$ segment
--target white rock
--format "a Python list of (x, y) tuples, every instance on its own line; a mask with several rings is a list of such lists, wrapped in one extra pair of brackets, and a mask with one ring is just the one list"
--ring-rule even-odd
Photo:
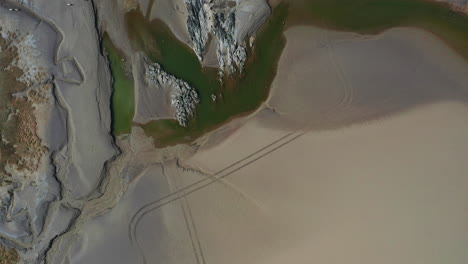
[(194, 0), (185, 0), (186, 6), (188, 11), (187, 26), (192, 42), (192, 47), (201, 62), (202, 61), (210, 34), (217, 39), (217, 47), (216, 52), (219, 64), (221, 77), (225, 72), (231, 74), (242, 71), (247, 57), (246, 47), (245, 41), (251, 36), (255, 34), (258, 29), (264, 22), (270, 13), (270, 9), (265, 0)]
[(146, 63), (145, 76), (146, 84), (160, 88), (171, 87), (173, 90), (171, 97), (171, 103), (176, 111), (176, 118), (181, 126), (187, 126), (190, 119), (194, 114), (196, 106), (199, 102), (197, 92), (186, 82), (168, 73), (162, 69), (160, 64), (156, 63)]

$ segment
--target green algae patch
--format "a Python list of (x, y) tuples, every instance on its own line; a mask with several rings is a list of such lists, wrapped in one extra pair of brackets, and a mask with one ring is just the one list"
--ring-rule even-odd
[(107, 54), (113, 78), (113, 89), (111, 97), (112, 123), (112, 131), (113, 135), (117, 136), (130, 133), (131, 131), (132, 122), (135, 112), (135, 104), (134, 85), (130, 67), (126, 63), (126, 59), (123, 52), (122, 52), (115, 47), (106, 33), (103, 38), (103, 46)]
[(304, 0), (300, 1), (291, 1), (291, 15), (288, 20), (288, 26), (301, 24), (306, 25), (310, 24), (322, 27), (344, 31), (348, 31), (366, 34), (376, 34), (393, 27), (402, 27), (409, 26), (421, 28), (429, 31), (441, 38), (450, 46), (460, 53), (464, 58), (468, 59), (468, 16), (459, 12), (453, 11), (447, 4), (424, 0), (312, 0), (306, 1)]
[[(178, 40), (161, 20), (147, 21), (139, 11), (129, 12), (126, 17), (128, 32), (132, 41), (133, 48), (144, 52), (149, 59), (160, 64), (164, 70), (188, 83), (197, 90), (200, 102), (197, 106), (195, 115), (186, 127), (182, 127), (174, 120), (159, 120), (140, 125), (146, 133), (155, 139), (155, 145), (160, 147), (191, 142), (207, 132), (214, 129), (234, 117), (254, 111), (267, 99), (270, 86), (276, 74), (276, 65), (286, 42), (283, 35), (284, 23), (288, 13), (287, 4), (283, 4), (274, 10), (272, 15), (258, 33), (255, 46), (248, 51), (249, 58), (245, 65), (243, 73), (236, 76), (226, 77), (220, 83), (216, 68), (203, 68), (197, 57), (190, 47)], [(216, 100), (212, 100), (212, 95), (216, 95)]]

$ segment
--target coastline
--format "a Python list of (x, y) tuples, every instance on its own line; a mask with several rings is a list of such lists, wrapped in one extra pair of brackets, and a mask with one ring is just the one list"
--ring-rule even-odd
[[(372, 36), (377, 37), (383, 34), (387, 31), (396, 27), (391, 25), (384, 25), (379, 28), (375, 29), (351, 30), (346, 28), (320, 24), (310, 22), (299, 23), (290, 18), (295, 16), (293, 8), (294, 9), (298, 7), (290, 6), (291, 12), (286, 20), (286, 24), (281, 37), (284, 39), (284, 32), (290, 28), (303, 25), (311, 25), (342, 32), (353, 32), (362, 36)], [(207, 133), (214, 131), (226, 124), (237, 118), (246, 116), (259, 109), (260, 105), (264, 103), (271, 92), (269, 87), (267, 91), (267, 96), (259, 102), (259, 105), (252, 110), (249, 110), (232, 115), (222, 122), (206, 129), (204, 129), (195, 133), (188, 130), (185, 132), (179, 131), (182, 138), (180, 140), (174, 139), (166, 145), (163, 138), (161, 146), (169, 146), (181, 143), (190, 143)], [(433, 34), (442, 40), (458, 53), (462, 55), (466, 59), (468, 59), (468, 46), (466, 49), (463, 44), (466, 43), (462, 41), (456, 42), (462, 45), (454, 44), (452, 40), (441, 35), (439, 30), (433, 30), (434, 27), (428, 24), (423, 24), (412, 21), (404, 21), (398, 24), (398, 27), (413, 27), (420, 28)], [(146, 131), (148, 135), (157, 135), (155, 131), (150, 132), (148, 124), (139, 124), (143, 127), (147, 127)], [(295, 5), (292, 3), (283, 1), (278, 8), (284, 8), (290, 5)], [(448, 9), (447, 5), (443, 3), (434, 3), (439, 7)], [(468, 15), (460, 14), (456, 13), (468, 21)], [(276, 68), (280, 55), (275, 64), (269, 66)], [(465, 35), (468, 43), (468, 31)], [(190, 138), (183, 136), (181, 135), (188, 135)], [(272, 79), (275, 75), (274, 73)]]

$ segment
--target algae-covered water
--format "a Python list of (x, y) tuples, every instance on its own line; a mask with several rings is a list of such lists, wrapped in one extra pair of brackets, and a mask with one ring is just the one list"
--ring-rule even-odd
[[(323, 27), (366, 34), (375, 34), (392, 27), (403, 26), (416, 26), (430, 31), (443, 39), (463, 56), (468, 59), (468, 16), (451, 10), (447, 5), (423, 0), (285, 0), (273, 10), (270, 17), (258, 33), (254, 48), (249, 51), (249, 59), (242, 75), (224, 80), (224, 84), (219, 82), (216, 69), (202, 67), (195, 54), (186, 44), (179, 41), (161, 20), (148, 21), (140, 11), (132, 11), (126, 14), (127, 27), (134, 49), (142, 51), (153, 61), (161, 64), (164, 70), (186, 81), (197, 90), (201, 100), (196, 110), (196, 114), (187, 127), (182, 127), (174, 120), (163, 120), (153, 121), (147, 124), (139, 124), (147, 134), (153, 137), (157, 146), (163, 146), (191, 142), (206, 132), (212, 130), (233, 117), (251, 112), (258, 108), (268, 95), (270, 86), (276, 74), (276, 67), (286, 41), (283, 35), (285, 28), (300, 24)], [(130, 124), (128, 113), (134, 104), (125, 101), (133, 97), (133, 89), (129, 79), (119, 77), (119, 59), (112, 60), (116, 91), (112, 101), (117, 131), (128, 131), (127, 125), (121, 128), (120, 123)], [(215, 102), (210, 98), (213, 93), (218, 98)]]
[(113, 77), (113, 91), (111, 97), (112, 127), (112, 131), (114, 135), (130, 134), (132, 122), (135, 112), (135, 102), (133, 78), (132, 78), (129, 67), (126, 64), (126, 59), (123, 53), (114, 46), (110, 40), (109, 36), (106, 33), (103, 38), (103, 46), (107, 53), (107, 55), (110, 65)]
[[(157, 145), (167, 145), (192, 141), (204, 133), (218, 126), (234, 116), (255, 110), (268, 96), (268, 89), (276, 73), (276, 64), (286, 41), (282, 35), (285, 20), (288, 13), (288, 8), (279, 8), (274, 11), (274, 15), (269, 19), (257, 38), (255, 47), (249, 51), (250, 57), (243, 74), (225, 80), (221, 83), (217, 74), (217, 69), (211, 68), (203, 68), (194, 52), (185, 44), (179, 41), (165, 24), (159, 20), (148, 22), (139, 11), (133, 11), (127, 14), (128, 32), (132, 40), (135, 49), (143, 51), (152, 61), (160, 63), (164, 70), (187, 82), (196, 89), (200, 99), (200, 103), (197, 107), (195, 116), (186, 127), (179, 126), (175, 120), (160, 120), (141, 125), (145, 132), (155, 138)], [(212, 101), (212, 94), (216, 95), (216, 100)]]

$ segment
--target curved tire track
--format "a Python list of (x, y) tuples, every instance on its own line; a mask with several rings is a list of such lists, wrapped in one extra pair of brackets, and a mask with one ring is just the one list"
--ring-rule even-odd
[(209, 178), (205, 178), (176, 191), (162, 198), (147, 204), (142, 207), (135, 213), (130, 222), (128, 233), (131, 243), (135, 245), (143, 263), (147, 264), (143, 250), (137, 238), (136, 233), (137, 228), (141, 220), (149, 213), (153, 211), (189, 195), (195, 192), (203, 189), (242, 169), (263, 158), (291, 143), (303, 136), (308, 131), (300, 131), (298, 130), (287, 134), (251, 154), (219, 171)]

